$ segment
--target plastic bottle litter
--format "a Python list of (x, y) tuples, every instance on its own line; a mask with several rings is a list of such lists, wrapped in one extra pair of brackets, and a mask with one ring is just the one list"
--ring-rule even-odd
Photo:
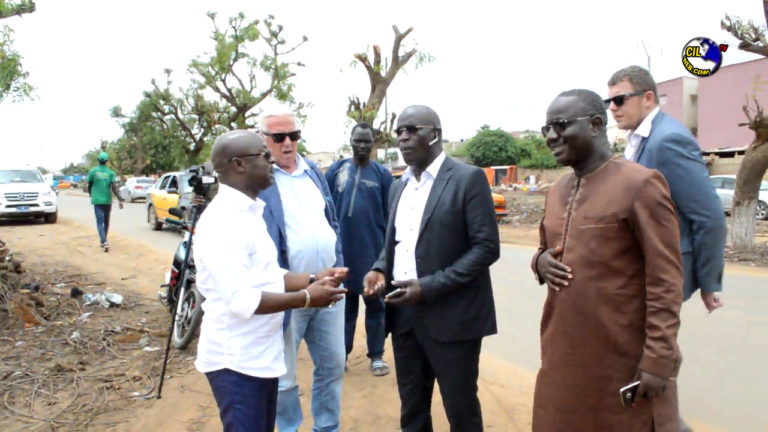
[(88, 293), (83, 295), (84, 305), (98, 304), (105, 308), (109, 308), (111, 304), (112, 305), (120, 305), (123, 300), (123, 296), (117, 293), (109, 292), (102, 292), (95, 294)]

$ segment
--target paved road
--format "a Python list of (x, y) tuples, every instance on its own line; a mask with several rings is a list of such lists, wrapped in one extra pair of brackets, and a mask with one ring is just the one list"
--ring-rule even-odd
[[(768, 271), (739, 267), (727, 267), (725, 277), (726, 307), (711, 315), (706, 313), (699, 298), (695, 297), (684, 305), (682, 316), (683, 325), (679, 337), (684, 360), (679, 379), (681, 411), (685, 417), (735, 431), (768, 430), (768, 411), (764, 406), (765, 396), (763, 392), (766, 381), (763, 370), (768, 353)], [(539, 319), (546, 292), (534, 282), (529, 269), (533, 248), (503, 245), (501, 259), (491, 268), (495, 294), (499, 334), (485, 340), (484, 349), (534, 373), (539, 364)], [(181, 237), (172, 230), (152, 231), (146, 222), (146, 208), (144, 203), (127, 203), (123, 211), (113, 208), (112, 230), (144, 242), (173, 253)], [(93, 211), (86, 197), (75, 192), (60, 195), (60, 216), (85, 224), (94, 231), (94, 242), (97, 242)]]

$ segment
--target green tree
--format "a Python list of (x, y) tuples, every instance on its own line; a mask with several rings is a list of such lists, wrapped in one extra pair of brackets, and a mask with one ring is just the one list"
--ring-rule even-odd
[[(23, 57), (13, 48), (13, 30), (7, 25), (3, 25), (0, 29), (0, 103), (8, 97), (15, 101), (19, 101), (30, 97), (34, 87), (27, 83), (28, 73), (23, 69), (22, 62)], [(0, 19), (14, 17), (34, 12), (36, 8), (34, 1), (28, 0), (13, 1), (9, 0), (0, 0)]]
[[(115, 164), (133, 173), (155, 173), (202, 163), (209, 155), (211, 145), (216, 136), (228, 130), (255, 128), (260, 111), (257, 106), (269, 98), (294, 106), (299, 118), (304, 105), (296, 102), (293, 95), (294, 85), (292, 81), (295, 68), (303, 66), (300, 62), (285, 61), (286, 56), (307, 41), (306, 36), (293, 46), (288, 44), (283, 33), (283, 26), (275, 23), (272, 15), (262, 20), (247, 21), (242, 13), (229, 19), (225, 28), (218, 26), (216, 13), (209, 11), (208, 16), (213, 24), (212, 34), (213, 50), (191, 61), (187, 69), (191, 83), (185, 88), (174, 86), (171, 69), (165, 69), (165, 83), (151, 82), (152, 88), (144, 92), (142, 100), (130, 116), (123, 115), (121, 107), (113, 108), (112, 115), (121, 122), (124, 132), (121, 138), (109, 144), (110, 151), (115, 154)], [(302, 145), (300, 151), (306, 152), (306, 147)]]
[(520, 139), (521, 145), (526, 148), (529, 155), (521, 160), (518, 164), (519, 167), (524, 168), (547, 169), (556, 168), (559, 166), (547, 145), (543, 137), (536, 135), (529, 135)]
[[(738, 171), (732, 207), (731, 225), (729, 235), (734, 247), (744, 249), (754, 248), (755, 222), (756, 210), (758, 203), (759, 188), (763, 177), (768, 169), (768, 119), (758, 101), (755, 93), (766, 90), (761, 88), (761, 84), (766, 85), (768, 81), (762, 80), (758, 77), (755, 81), (752, 96), (754, 107), (750, 106), (749, 94), (746, 98), (746, 102), (742, 108), (747, 121), (738, 125), (748, 127), (756, 134), (753, 142), (748, 146)], [(758, 25), (751, 21), (744, 23), (740, 18), (727, 16), (721, 22), (721, 27), (739, 40), (739, 49), (768, 57), (768, 32), (767, 27)], [(763, 0), (763, 4), (766, 26), (768, 26), (768, 0)]]
[(483, 125), (476, 135), (470, 139), (467, 144), (469, 160), (471, 164), (478, 166), (516, 165), (522, 160), (530, 156), (529, 150), (517, 139), (511, 134), (500, 129), (492, 129), (487, 125)]

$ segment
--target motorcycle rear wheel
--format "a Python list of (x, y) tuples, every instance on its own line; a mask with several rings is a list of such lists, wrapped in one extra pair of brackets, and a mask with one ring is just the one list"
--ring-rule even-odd
[(203, 312), (200, 306), (203, 300), (202, 296), (195, 288), (194, 283), (186, 287), (182, 287), (177, 301), (176, 314), (172, 337), (173, 345), (178, 349), (185, 349), (193, 339), (201, 321)]

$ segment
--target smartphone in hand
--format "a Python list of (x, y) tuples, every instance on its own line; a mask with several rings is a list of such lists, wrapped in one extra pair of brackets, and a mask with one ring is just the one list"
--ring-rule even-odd
[(630, 407), (634, 402), (636, 395), (638, 389), (640, 384), (640, 380), (634, 382), (623, 387), (619, 390), (622, 406), (626, 407)]

